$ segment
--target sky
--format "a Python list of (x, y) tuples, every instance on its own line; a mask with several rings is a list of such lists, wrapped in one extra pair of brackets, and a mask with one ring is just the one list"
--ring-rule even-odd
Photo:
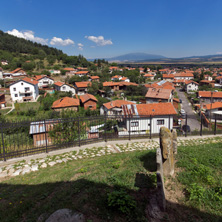
[(19, 37), (45, 44), (51, 47), (55, 47), (70, 55), (78, 55), (80, 54), (89, 59), (100, 58), (108, 58), (129, 53), (141, 52), (166, 56), (172, 58), (218, 54), (222, 54), (222, 15), (221, 11), (222, 7), (222, 0), (114, 0), (110, 1), (106, 0), (20, 0), (8, 0), (1, 3), (0, 22), (0, 30)]

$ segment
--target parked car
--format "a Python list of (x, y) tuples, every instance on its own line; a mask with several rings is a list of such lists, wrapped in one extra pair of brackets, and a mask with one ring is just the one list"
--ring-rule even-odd
[(182, 109), (180, 110), (181, 116), (184, 120), (186, 118), (186, 114), (185, 110)]

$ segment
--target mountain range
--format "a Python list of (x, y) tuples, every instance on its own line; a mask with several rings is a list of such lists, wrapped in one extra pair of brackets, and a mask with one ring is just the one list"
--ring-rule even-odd
[(211, 55), (197, 56), (186, 57), (176, 58), (168, 58), (164, 56), (160, 55), (151, 54), (145, 53), (130, 53), (110, 58), (106, 58), (104, 59), (110, 62), (125, 63), (172, 63), (195, 63), (193, 64), (200, 63), (222, 63), (222, 54)]

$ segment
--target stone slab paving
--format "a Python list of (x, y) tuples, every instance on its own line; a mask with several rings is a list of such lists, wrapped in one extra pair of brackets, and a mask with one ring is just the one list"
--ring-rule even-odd
[[(147, 139), (148, 140), (124, 141), (115, 141), (104, 143), (100, 147), (98, 143), (97, 147), (90, 145), (77, 149), (75, 148), (71, 148), (67, 151), (61, 151), (48, 154), (41, 154), (30, 157), (25, 157), (17, 159), (10, 160), (6, 162), (0, 162), (0, 178), (22, 175), (29, 173), (33, 171), (37, 171), (40, 169), (50, 167), (59, 164), (82, 159), (90, 158), (94, 158), (105, 155), (109, 155), (113, 153), (119, 153), (124, 152), (150, 150), (155, 149), (159, 147), (159, 138), (151, 140)], [(205, 137), (195, 136), (197, 137), (178, 138), (178, 146), (187, 146), (194, 145), (215, 143), (222, 142), (222, 136), (209, 136)], [(76, 150), (70, 150), (74, 149)]]

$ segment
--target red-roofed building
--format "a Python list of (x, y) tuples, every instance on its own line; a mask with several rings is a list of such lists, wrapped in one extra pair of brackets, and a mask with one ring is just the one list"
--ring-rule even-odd
[(81, 106), (85, 107), (84, 108), (84, 109), (88, 109), (88, 108), (92, 110), (96, 110), (96, 107), (98, 100), (95, 98), (96, 97), (90, 94), (85, 94), (80, 96)]
[(196, 82), (192, 80), (186, 80), (185, 83), (184, 87), (185, 85), (185, 90), (188, 94), (195, 93), (197, 91), (198, 91), (199, 84)]
[(68, 97), (63, 97), (65, 98), (62, 98), (58, 100), (56, 100), (53, 104), (51, 108), (56, 111), (60, 111), (70, 109), (68, 110), (78, 111), (78, 108), (80, 104), (79, 99), (76, 99)]
[(88, 91), (88, 87), (90, 87), (92, 83), (90, 81), (86, 81), (84, 82), (75, 82), (75, 87), (77, 91), (78, 96), (79, 95), (83, 95), (87, 93)]
[(119, 132), (119, 135), (124, 135), (129, 133), (129, 130), (131, 135), (140, 134), (149, 134), (151, 129), (151, 134), (158, 134), (160, 131), (160, 127), (164, 126), (170, 129), (170, 130), (173, 129), (173, 117), (178, 114), (172, 103), (155, 103), (153, 104), (145, 104), (123, 105), (122, 107), (123, 111), (123, 115), (127, 117), (132, 117), (126, 119), (126, 131), (123, 131)]
[(186, 72), (176, 73), (174, 76), (175, 81), (177, 79), (183, 79), (190, 80), (194, 78), (193, 72), (189, 71), (191, 72)]
[(16, 102), (31, 101), (35, 101), (39, 94), (38, 83), (39, 82), (35, 80), (27, 77), (24, 78), (15, 82), (10, 85), (10, 91), (11, 97), (13, 102), (18, 101)]
[(145, 96), (146, 100), (146, 102), (147, 104), (152, 103), (166, 103), (171, 102), (172, 104), (173, 100), (173, 90), (169, 89), (159, 88), (149, 88)]
[(99, 82), (100, 77), (98, 76), (90, 76), (89, 79), (91, 82)]
[(107, 102), (109, 103), (104, 103), (100, 108), (100, 115), (105, 115), (103, 114), (112, 115), (121, 115), (122, 113), (122, 106), (125, 105), (131, 104), (135, 104), (134, 102), (123, 100), (114, 100), (116, 101)]
[(38, 75), (34, 78), (37, 82), (38, 80), (38, 87), (41, 88), (45, 88), (49, 87), (49, 86), (54, 84), (54, 79), (50, 77), (49, 77), (46, 75)]
[(149, 74), (145, 74), (143, 77), (146, 79), (150, 80), (154, 80), (154, 75), (147, 73)]
[(208, 104), (206, 103), (222, 102), (222, 92), (205, 91), (204, 91), (199, 91), (198, 94), (198, 98), (200, 99), (200, 103), (204, 104), (202, 103)]
[(89, 71), (79, 71), (74, 74), (78, 76), (81, 77), (85, 76), (89, 74)]
[(173, 82), (175, 76), (172, 74), (163, 74), (163, 80), (164, 80), (168, 81)]
[(72, 96), (76, 94), (76, 88), (72, 85), (66, 83), (60, 82), (59, 81), (54, 83), (55, 89), (57, 91), (67, 92), (71, 92), (72, 94)]

